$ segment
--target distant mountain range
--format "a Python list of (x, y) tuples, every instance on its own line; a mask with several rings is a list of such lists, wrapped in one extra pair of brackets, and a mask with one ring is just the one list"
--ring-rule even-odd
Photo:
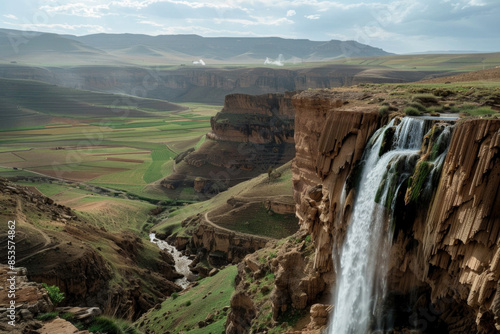
[(217, 37), (209, 38), (196, 35), (164, 35), (154, 36), (135, 34), (96, 34), (84, 36), (62, 35), (57, 34), (0, 29), (0, 62), (16, 62), (36, 64), (69, 65), (95, 64), (99, 63), (110, 64), (179, 64), (197, 62), (197, 64), (264, 64), (267, 58), (267, 64), (280, 65), (287, 63), (318, 62), (350, 57), (384, 56), (390, 54), (378, 48), (352, 41), (312, 41), (304, 39), (286, 39), (274, 37), (250, 38)]

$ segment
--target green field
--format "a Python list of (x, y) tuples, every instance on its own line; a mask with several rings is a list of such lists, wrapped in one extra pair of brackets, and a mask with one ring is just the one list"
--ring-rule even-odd
[(129, 231), (139, 235), (148, 232), (143, 230), (149, 218), (149, 212), (156, 206), (144, 201), (135, 200), (131, 200), (124, 197), (119, 193), (113, 193), (101, 194), (83, 185), (70, 184), (56, 181), (50, 182), (38, 182), (19, 181), (19, 185), (34, 187), (44, 195), (53, 199), (58, 203), (70, 207), (76, 211), (78, 215), (94, 225), (98, 227), (103, 227), (108, 230), (119, 231)]
[[(82, 182), (126, 191), (139, 196), (160, 200), (165, 199), (165, 194), (147, 186), (172, 173), (172, 159), (179, 153), (200, 143), (210, 128), (210, 117), (220, 110), (220, 106), (196, 104), (177, 105), (158, 100), (133, 98), (137, 102), (134, 106), (118, 104), (125, 98), (118, 95), (96, 93), (59, 87), (33, 81), (0, 79), (1, 112), (0, 121), (0, 176), (8, 177), (21, 176), (34, 176), (31, 172), (71, 181)], [(31, 118), (36, 120), (36, 126), (24, 121)]]

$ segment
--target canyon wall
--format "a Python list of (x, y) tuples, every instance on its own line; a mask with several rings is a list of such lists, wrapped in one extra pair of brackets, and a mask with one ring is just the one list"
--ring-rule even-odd
[[(335, 239), (345, 234), (345, 225), (338, 222), (334, 223), (340, 216), (341, 212), (349, 213), (354, 195), (354, 190), (348, 193), (347, 200), (341, 203), (341, 197), (343, 189), (348, 177), (355, 168), (362, 156), (366, 143), (372, 134), (379, 126), (379, 115), (377, 107), (369, 105), (354, 105), (355, 100), (363, 98), (363, 93), (353, 92), (317, 91), (313, 92), (305, 92), (294, 97), (294, 103), (297, 109), (295, 138), (296, 146), (296, 157), (292, 166), (293, 174), (294, 194), (297, 209), (296, 213), (300, 220), (302, 229), (306, 229), (311, 235), (316, 246), (314, 264), (317, 270), (324, 273), (332, 271), (332, 247)], [(335, 244), (340, 245), (342, 237)], [(347, 99), (352, 102), (344, 104)], [(346, 221), (345, 217), (341, 220)]]
[[(405, 191), (398, 192), (395, 233), (390, 255), (389, 296), (394, 304), (397, 299), (411, 311), (397, 314), (396, 325), (402, 328), (412, 328), (422, 331), (439, 328), (451, 333), (473, 332), (490, 333), (500, 330), (500, 252), (499, 248), (500, 214), (500, 119), (472, 119), (459, 122), (455, 127), (440, 179), (430, 198), (411, 201)], [(352, 210), (360, 159), (371, 134), (384, 122), (374, 107), (363, 103), (359, 92), (325, 92), (304, 92), (294, 97), (296, 116), (295, 140), (297, 153), (293, 166), (293, 179), (297, 213), (303, 230), (311, 234), (314, 245), (314, 267), (331, 289), (335, 281), (332, 253), (339, 254)], [(429, 153), (425, 141), (421, 151), (421, 162)], [(414, 192), (410, 181), (407, 192)]]
[(167, 100), (175, 102), (197, 102), (223, 104), (226, 95), (236, 93), (253, 94), (282, 93), (288, 91), (346, 86), (361, 83), (392, 82), (396, 83), (420, 80), (436, 72), (427, 72), (384, 70), (373, 70), (363, 66), (345, 65), (329, 65), (311, 68), (295, 69), (287, 69), (266, 67), (248, 68), (237, 67), (233, 68), (197, 68), (185, 66), (169, 69), (155, 68), (100, 66), (80, 66), (64, 68), (56, 67), (30, 67), (12, 64), (0, 66), (0, 77), (16, 79), (37, 80), (66, 87), (112, 93), (116, 93)]
[(224, 107), (216, 116), (211, 118), (211, 126), (212, 130), (206, 137), (213, 140), (239, 142), (249, 142), (259, 144), (274, 143), (279, 144), (284, 142), (293, 144), (295, 109), (291, 102), (291, 98), (296, 92), (287, 92), (283, 94), (270, 94), (257, 96), (241, 94), (233, 94), (226, 96)]
[[(451, 332), (461, 332), (466, 331), (490, 333), (500, 330), (500, 268), (498, 264), (500, 256), (500, 119), (474, 119), (461, 122), (456, 125), (442, 172), (441, 178), (430, 205), (418, 209), (412, 224), (404, 228), (396, 235), (391, 257), (390, 286), (396, 291), (407, 293), (415, 289), (419, 285), (431, 287), (430, 302), (437, 301), (446, 306), (441, 316)], [(465, 309), (467, 316), (453, 313)]]

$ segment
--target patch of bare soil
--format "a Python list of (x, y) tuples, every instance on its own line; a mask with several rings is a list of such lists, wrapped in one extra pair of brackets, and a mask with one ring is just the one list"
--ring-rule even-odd
[(125, 162), (136, 163), (143, 163), (144, 161), (145, 160), (133, 159), (115, 158), (111, 157), (107, 157), (106, 160), (111, 161)]

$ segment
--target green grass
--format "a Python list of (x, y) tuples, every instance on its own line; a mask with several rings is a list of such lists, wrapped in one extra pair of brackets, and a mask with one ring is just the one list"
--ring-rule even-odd
[(38, 320), (43, 321), (47, 321), (55, 319), (58, 315), (58, 312), (47, 312), (49, 313), (44, 313), (40, 314), (35, 318)]
[[(209, 117), (202, 113), (214, 112), (221, 107), (210, 106), (199, 114), (195, 111), (190, 110), (167, 115), (153, 121), (149, 118), (135, 118), (128, 120), (104, 120), (100, 122), (82, 120), (71, 126), (61, 125), (33, 130), (4, 132), (0, 138), (1, 158), (8, 162), (5, 166), (27, 168), (41, 171), (57, 169), (62, 177), (72, 179), (72, 172), (99, 172), (96, 176), (87, 181), (92, 184), (111, 187), (129, 192), (134, 195), (156, 199), (165, 199), (165, 194), (158, 193), (145, 186), (168, 175), (173, 170), (169, 160), (177, 154), (170, 149), (170, 145), (179, 151), (203, 142), (202, 136), (210, 130)], [(9, 176), (19, 175), (20, 171), (1, 169), (0, 175)], [(142, 160), (145, 162), (113, 161), (117, 158)], [(8, 154), (15, 151), (26, 160)], [(53, 150), (59, 146), (65, 146), (66, 150)], [(140, 154), (126, 154), (140, 152)], [(202, 109), (201, 104), (197, 108)]]
[(68, 185), (66, 185), (60, 182), (48, 183), (42, 183), (36, 182), (38, 183), (26, 182), (17, 182), (18, 184), (28, 186), (34, 186), (44, 195), (48, 197), (51, 197), (59, 193), (62, 193), (68, 191)]
[(109, 230), (125, 230), (140, 234), (144, 233), (144, 227), (148, 220), (150, 211), (157, 206), (147, 202), (138, 200), (133, 200), (117, 197), (110, 193), (107, 195), (102, 195), (86, 188), (82, 185), (79, 187), (62, 182), (44, 183), (39, 182), (35, 183), (23, 181), (17, 183), (26, 186), (34, 186), (44, 195), (52, 198), (57, 202), (75, 208), (78, 215), (84, 218), (88, 222), (98, 227), (103, 227)]
[(226, 228), (239, 232), (263, 236), (279, 239), (290, 235), (296, 232), (298, 224), (294, 214), (284, 215), (274, 213), (270, 215), (262, 203), (258, 203), (237, 211), (237, 216), (228, 215), (212, 218), (211, 219), (220, 226)]
[(153, 150), (151, 154), (152, 160), (148, 168), (144, 173), (143, 178), (146, 183), (151, 183), (160, 179), (166, 175), (162, 175), (162, 168), (163, 164), (174, 158), (176, 154), (166, 147), (163, 147), (158, 149)]
[[(220, 110), (221, 106), (194, 103), (181, 106), (158, 100), (134, 98), (135, 104), (131, 107), (126, 104), (120, 105), (124, 97), (111, 94), (103, 94), (70, 89), (28, 80), (18, 80), (0, 79), (0, 107), (3, 111), (0, 120), (0, 166), (38, 170), (44, 173), (57, 169), (64, 178), (72, 179), (81, 173), (98, 172), (89, 179), (84, 181), (97, 185), (104, 185), (129, 192), (138, 196), (160, 199), (166, 197), (146, 185), (160, 179), (172, 172), (172, 167), (169, 163), (176, 153), (203, 142), (203, 137), (210, 129), (210, 117)], [(56, 122), (50, 123), (50, 117), (42, 121), (37, 119), (36, 124), (23, 124), (21, 121), (54, 114), (59, 117)], [(28, 175), (29, 174), (0, 168), (0, 176)], [(142, 160), (145, 162), (115, 161), (117, 158)], [(20, 150), (24, 160), (8, 153)], [(126, 154), (149, 150), (147, 155)], [(1, 121), (6, 114), (9, 118), (9, 123)], [(66, 150), (56, 150), (52, 148), (64, 146)], [(19, 127), (15, 122), (18, 118), (21, 122)], [(20, 113), (28, 117), (19, 118)], [(9, 129), (15, 127), (16, 132)], [(110, 154), (98, 156), (94, 154)]]
[[(147, 329), (158, 333), (170, 331), (172, 334), (181, 332), (190, 333), (219, 333), (223, 332), (227, 314), (222, 312), (223, 307), (230, 305), (230, 299), (234, 290), (234, 282), (237, 272), (236, 266), (229, 266), (214, 276), (203, 279), (199, 281), (197, 286), (179, 294), (175, 299), (171, 297), (164, 301), (159, 310), (152, 310), (139, 319), (135, 324), (140, 330), (144, 331)], [(198, 323), (205, 320), (208, 314), (218, 312), (220, 316), (215, 316), (215, 322), (204, 328), (198, 328)]]
[(402, 55), (375, 57), (356, 57), (341, 59), (333, 62), (333, 64), (337, 64), (360, 65), (374, 67), (383, 67), (395, 69), (400, 69), (417, 71), (419, 70), (450, 71), (464, 71), (481, 70), (487, 68), (491, 68), (500, 65), (500, 59), (497, 53), (489, 53), (485, 54), (456, 54)]

